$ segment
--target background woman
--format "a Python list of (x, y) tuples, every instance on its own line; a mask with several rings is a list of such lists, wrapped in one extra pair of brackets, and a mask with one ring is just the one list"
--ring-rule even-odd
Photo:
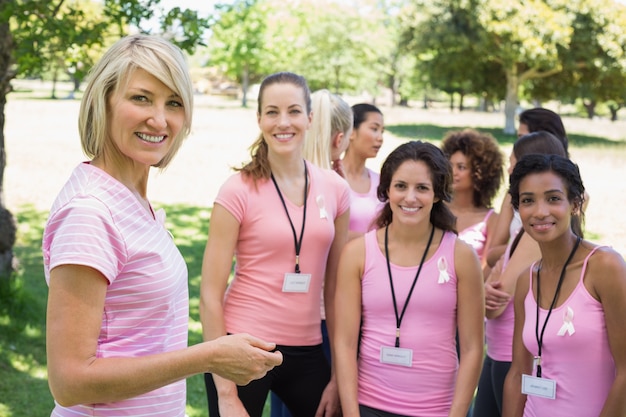
[(359, 236), (374, 227), (373, 222), (376, 217), (381, 205), (376, 196), (376, 192), (379, 181), (379, 174), (366, 167), (367, 159), (376, 157), (383, 143), (384, 121), (382, 112), (375, 106), (366, 102), (352, 106), (354, 117), (353, 127), (348, 148), (342, 161), (346, 180), (350, 184), (351, 204), (351, 209), (349, 229), (349, 239)]
[[(203, 261), (200, 307), (204, 338), (210, 340), (228, 333), (246, 332), (275, 341), (284, 359), (283, 366), (259, 380), (242, 388), (214, 374), (205, 375), (210, 416), (261, 416), (269, 390), (276, 393), (296, 417), (314, 416), (317, 410), (330, 416), (337, 411), (337, 395), (335, 382), (322, 349), (320, 306), (323, 285), (328, 327), (332, 335), (333, 306), (337, 263), (346, 240), (349, 215), (349, 192), (347, 183), (334, 172), (321, 169), (303, 159), (302, 148), (306, 132), (311, 122), (311, 105), (309, 89), (303, 77), (292, 73), (277, 73), (264, 78), (260, 88), (257, 118), (261, 134), (251, 148), (252, 160), (227, 180), (218, 193), (212, 213), (208, 240)], [(233, 280), (229, 282), (234, 255), (236, 262)]]
[[(561, 117), (557, 113), (545, 108), (539, 107), (525, 110), (519, 115), (518, 138), (530, 133), (541, 131), (548, 132), (561, 142), (567, 156), (569, 156), (568, 146), (569, 142)], [(511, 232), (521, 227), (519, 220), (514, 217), (514, 212), (511, 206), (510, 199), (510, 195), (506, 194), (503, 199), (495, 232), (493, 237), (488, 247), (487, 256), (487, 263), (491, 268), (501, 258), (510, 239), (516, 235)], [(509, 173), (513, 170), (514, 163), (509, 164)], [(586, 199), (588, 202), (588, 195)]]
[[(334, 358), (343, 416), (465, 416), (471, 403), (481, 366), (483, 353), (483, 319), (482, 278), (479, 261), (471, 246), (458, 239), (454, 231), (454, 217), (445, 204), (450, 198), (451, 170), (447, 159), (439, 148), (431, 144), (417, 141), (402, 144), (388, 156), (382, 167), (378, 195), (385, 204), (376, 221), (378, 228), (348, 243), (341, 257), (337, 293), (343, 295), (336, 305), (338, 319), (334, 341)], [(455, 337), (457, 326), (461, 343), (460, 366), (457, 358)]]
[(492, 207), (493, 200), (500, 188), (503, 178), (503, 157), (497, 142), (492, 136), (473, 129), (465, 129), (461, 131), (453, 131), (448, 133), (440, 146), (451, 162), (453, 175), (452, 187), (453, 191), (452, 198), (448, 206), (457, 219), (456, 227), (459, 232), (459, 237), (475, 249), (484, 269), (486, 265), (486, 249), (495, 231), (498, 215)]

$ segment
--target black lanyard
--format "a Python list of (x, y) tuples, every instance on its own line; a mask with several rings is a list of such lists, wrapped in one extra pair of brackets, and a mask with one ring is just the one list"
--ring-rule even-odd
[(424, 262), (432, 242), (435, 228), (432, 225), (430, 236), (421, 260), (415, 277), (400, 315), (399, 316), (393, 282), (388, 248), (388, 224), (385, 229), (384, 242), (386, 260), (392, 296), (395, 316), (396, 318), (396, 335), (395, 346), (396, 348), (400, 347), (400, 332), (401, 322), (405, 313), (422, 268)]
[(540, 308), (539, 306), (541, 298), (540, 297), (540, 267), (537, 271), (537, 281), (536, 324), (535, 333), (538, 346), (538, 354), (535, 358), (537, 367), (537, 377), (541, 378), (541, 362), (543, 339), (544, 333), (549, 319), (557, 300), (564, 278), (567, 266), (573, 257), (581, 241), (581, 237), (578, 235), (577, 240), (564, 265), (561, 272), (553, 300), (552, 301), (545, 320), (542, 327), (541, 333), (539, 335), (539, 312)]
[(308, 188), (308, 172), (306, 162), (304, 162), (304, 175), (305, 179), (304, 194), (304, 199), (303, 216), (301, 232), (299, 238), (297, 237), (295, 228), (293, 223), (291, 219), (283, 196), (272, 173), (271, 178), (277, 191), (286, 213), (293, 233), (294, 242), (296, 258), (295, 263), (295, 273), (300, 273), (299, 256), (303, 238), (306, 219), (307, 204)]

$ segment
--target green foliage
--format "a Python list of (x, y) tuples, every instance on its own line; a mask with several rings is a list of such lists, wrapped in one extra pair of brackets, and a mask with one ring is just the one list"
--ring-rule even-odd
[(265, 34), (267, 27), (267, 19), (266, 10), (258, 0), (237, 0), (231, 4), (217, 4), (216, 9), (219, 17), (213, 26), (211, 39), (209, 44), (210, 48), (210, 64), (219, 66), (226, 75), (243, 84), (245, 76), (249, 82), (255, 82), (261, 79), (268, 69), (264, 67), (264, 60), (267, 53), (265, 46)]
[(572, 21), (573, 32), (568, 46), (558, 49), (563, 65), (563, 71), (557, 75), (537, 80), (529, 86), (528, 93), (539, 99), (559, 98), (571, 102), (580, 99), (592, 117), (596, 103), (605, 102), (625, 103), (626, 99), (626, 17), (623, 11), (624, 7), (607, 0), (580, 0), (568, 5), (570, 12), (574, 17)]

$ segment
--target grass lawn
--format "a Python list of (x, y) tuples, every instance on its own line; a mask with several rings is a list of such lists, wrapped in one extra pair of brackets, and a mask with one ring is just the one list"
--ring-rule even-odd
[[(7, 288), (6, 281), (0, 282), (0, 417), (49, 417), (53, 404), (47, 385), (45, 343), (45, 317), (47, 289), (43, 276), (41, 253), (41, 238), (47, 212), (39, 206), (28, 204), (10, 207), (15, 214), (19, 227), (15, 253), (21, 265), (11, 288)], [(570, 135), (573, 158), (580, 163), (584, 181), (606, 168), (615, 166), (623, 171), (611, 173), (618, 181), (609, 181), (605, 178), (590, 178), (592, 187), (587, 186), (592, 197), (590, 206), (600, 214), (593, 213), (586, 238), (604, 240), (605, 230), (620, 229), (618, 221), (624, 217), (621, 211), (625, 197), (616, 187), (626, 173), (623, 164), (626, 148), (625, 142), (585, 133), (574, 133)], [(154, 203), (157, 208), (164, 207), (167, 213), (167, 223), (189, 267), (190, 309), (189, 339), (191, 345), (202, 340), (198, 309), (198, 299), (201, 265), (210, 211), (206, 203)], [(390, 149), (404, 141), (418, 138), (438, 143), (448, 130), (474, 124), (450, 115), (441, 119), (423, 120), (394, 116), (393, 110), (385, 109), (386, 133), (385, 139)], [(206, 401), (202, 376), (194, 376), (188, 380), (188, 403), (187, 412), (190, 417), (206, 416)], [(501, 128), (494, 124), (478, 127), (492, 133), (505, 148), (509, 149), (515, 137), (502, 134)], [(187, 144), (194, 154), (209, 155), (199, 140)], [(222, 138), (236, 137), (237, 133), (212, 131), (213, 137)], [(608, 240), (626, 254), (624, 241)], [(614, 223), (606, 227), (599, 227), (604, 216)], [(229, 109), (210, 109), (218, 118)], [(9, 161), (15, 166), (12, 149), (9, 145)], [(192, 171), (199, 164), (187, 163), (185, 168)], [(174, 166), (167, 172), (176, 177), (178, 168)], [(253, 122), (254, 109), (244, 115)], [(36, 168), (28, 167), (28, 172), (35, 176)], [(49, 165), (55, 162), (55, 158), (47, 156)], [(241, 110), (233, 110), (239, 118)], [(200, 125), (207, 119), (198, 118)], [(152, 186), (159, 192), (156, 181)], [(73, 142), (73, 147), (78, 148), (78, 142)], [(73, 128), (75, 116), (71, 115)], [(26, 124), (18, 129), (27, 129)], [(171, 188), (167, 192), (176, 192)]]

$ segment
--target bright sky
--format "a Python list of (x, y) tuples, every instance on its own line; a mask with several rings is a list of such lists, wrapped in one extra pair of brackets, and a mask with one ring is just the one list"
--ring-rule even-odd
[(188, 9), (197, 10), (203, 18), (204, 17), (208, 16), (213, 10), (215, 4), (220, 3), (225, 3), (225, 1), (213, 0), (161, 0), (160, 5), (163, 9), (168, 10), (174, 7), (179, 7), (182, 9)]

